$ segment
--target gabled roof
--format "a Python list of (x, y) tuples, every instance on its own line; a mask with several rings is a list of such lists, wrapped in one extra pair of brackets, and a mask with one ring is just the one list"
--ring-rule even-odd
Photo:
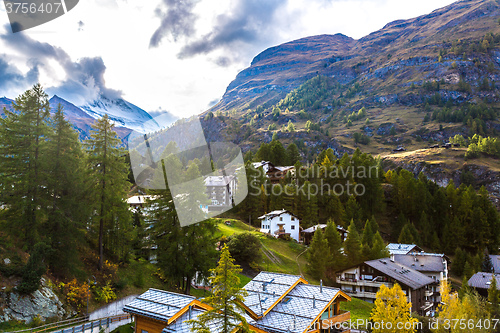
[(276, 302), (284, 296), (297, 284), (302, 281), (308, 283), (299, 276), (277, 273), (261, 272), (244, 287), (248, 294), (245, 298), (244, 306), (254, 314), (259, 317), (263, 316), (269, 310), (274, 306)]
[(496, 274), (483, 272), (478, 272), (471, 277), (468, 282), (468, 286), (481, 289), (489, 289), (493, 277), (494, 275), (497, 282), (497, 289), (500, 289), (500, 274)]
[(375, 259), (377, 260), (366, 261), (365, 264), (382, 273), (392, 278), (397, 281), (401, 284), (405, 285), (413, 289), (418, 289), (424, 286), (431, 284), (435, 282), (435, 280), (415, 270), (403, 265), (399, 263), (394, 262), (388, 259)]
[(334, 299), (340, 296), (350, 301), (350, 297), (346, 295), (338, 289), (334, 288), (318, 286), (300, 283), (291, 290), (276, 306), (271, 309), (267, 315), (260, 319), (249, 322), (255, 326), (269, 332), (290, 332), (297, 333), (306, 331), (309, 327), (324, 311), (327, 306), (329, 306)]
[(130, 197), (126, 200), (128, 205), (135, 205), (144, 204), (149, 200), (153, 200), (157, 197), (149, 195), (148, 195), (138, 195)]
[(407, 254), (412, 251), (422, 252), (421, 251), (423, 250), (421, 248), (414, 244), (407, 244), (391, 243), (387, 245), (387, 248), (390, 254)]
[(417, 254), (395, 254), (393, 257), (395, 262), (406, 266), (421, 272), (441, 272), (445, 271), (446, 267), (444, 262), (446, 259), (443, 255), (433, 254), (419, 253)]
[(151, 289), (140, 295), (130, 303), (124, 306), (123, 311), (129, 313), (151, 318), (160, 321), (166, 322), (184, 308), (189, 305), (192, 301), (196, 299), (195, 297), (151, 288)]
[(493, 272), (497, 274), (500, 274), (500, 255), (490, 255), (491, 260), (493, 267)]
[(257, 218), (260, 219), (265, 219), (266, 217), (273, 218), (279, 216), (283, 214), (288, 214), (297, 218), (299, 218), (292, 213), (288, 211), (283, 209), (284, 210), (276, 210), (266, 214), (259, 217)]

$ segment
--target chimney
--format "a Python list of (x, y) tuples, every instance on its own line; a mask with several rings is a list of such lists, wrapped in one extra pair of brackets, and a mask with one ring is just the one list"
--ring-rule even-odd
[(320, 279), (320, 293), (322, 293), (323, 283), (322, 279)]
[(296, 328), (296, 316), (294, 313), (293, 326), (294, 331)]
[(193, 307), (189, 306), (189, 311), (188, 309), (189, 313), (189, 320), (193, 319), (192, 318), (192, 308)]
[(316, 299), (314, 294), (313, 297), (313, 308), (316, 308)]

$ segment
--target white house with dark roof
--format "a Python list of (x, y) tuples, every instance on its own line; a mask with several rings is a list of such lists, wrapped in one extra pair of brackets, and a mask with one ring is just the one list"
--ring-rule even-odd
[[(303, 241), (305, 245), (308, 245), (312, 239), (312, 238), (314, 234), (317, 229), (325, 229), (327, 226), (327, 224), (318, 224), (301, 231)], [(348, 231), (349, 230), (347, 230), (341, 226), (337, 225), (336, 228), (339, 233), (341, 237), (341, 241), (344, 242), (347, 237)]]
[(285, 210), (276, 210), (264, 215), (259, 217), (261, 221), (261, 227), (260, 231), (271, 235), (274, 237), (281, 237), (285, 235), (289, 235), (290, 237), (298, 242), (300, 241), (300, 222), (297, 216)]
[(403, 292), (407, 295), (408, 301), (412, 303), (412, 310), (422, 315), (432, 315), (435, 308), (434, 302), (427, 297), (432, 296), (432, 287), (436, 284), (435, 280), (421, 273), (416, 270), (396, 262), (388, 258), (367, 261), (337, 273), (336, 282), (340, 285), (342, 290), (348, 294), (372, 303), (375, 301), (377, 292), (383, 284), (390, 288), (397, 283), (401, 286)]
[(421, 248), (414, 244), (405, 244), (395, 243), (391, 243), (386, 246), (388, 250), (391, 255), (396, 254), (412, 254), (422, 252), (424, 251)]
[(222, 207), (228, 207), (232, 206), (233, 198), (236, 191), (237, 183), (236, 177), (233, 175), (226, 176), (209, 176), (204, 179), (204, 184), (206, 189), (206, 193), (211, 203), (206, 207), (208, 211), (211, 211), (219, 209)]
[[(350, 320), (350, 313), (340, 310), (340, 302), (350, 301), (350, 297), (339, 289), (309, 284), (303, 277), (279, 273), (261, 272), (244, 287), (248, 293), (242, 304), (246, 312), (243, 314), (250, 326), (250, 329), (258, 333), (275, 333), (280, 332), (301, 333), (306, 332), (315, 333), (326, 332), (335, 333), (346, 331), (335, 327)], [(189, 333), (191, 327), (186, 321), (194, 319), (203, 312), (212, 309), (209, 305), (203, 303), (193, 297), (154, 289), (150, 289), (135, 300), (125, 306), (123, 310), (135, 316), (135, 333)], [(211, 332), (216, 332), (219, 326), (217, 321), (209, 324)], [(325, 326), (333, 329), (322, 330)]]

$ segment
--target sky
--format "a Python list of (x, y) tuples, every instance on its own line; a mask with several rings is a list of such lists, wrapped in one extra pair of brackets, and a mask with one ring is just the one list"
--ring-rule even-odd
[(357, 39), (381, 28), (391, 21), (410, 18), (425, 14), (454, 2), (450, 0), (143, 0), (81, 0), (78, 5), (61, 17), (40, 26), (17, 33), (12, 33), (3, 1), (0, 5), (0, 96), (14, 98), (37, 82), (41, 83), (50, 96), (56, 94), (77, 105), (82, 105), (104, 95), (110, 98), (123, 98), (155, 116), (167, 111), (181, 118), (203, 112), (220, 100), (229, 84), (239, 72), (249, 66), (253, 58), (268, 47), (312, 35), (341, 33)]

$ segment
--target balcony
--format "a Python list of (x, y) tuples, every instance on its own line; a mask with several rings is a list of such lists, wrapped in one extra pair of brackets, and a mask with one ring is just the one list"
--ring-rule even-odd
[(428, 297), (433, 296), (434, 292), (431, 290), (425, 290), (425, 296)]
[(339, 314), (330, 318), (326, 319), (325, 319), (322, 321), (323, 325), (328, 325), (328, 327), (333, 327), (335, 324), (345, 322), (350, 320), (350, 312), (341, 310)]
[(370, 280), (355, 279), (347, 278), (341, 278), (337, 277), (336, 281), (338, 284), (345, 285), (368, 286), (366, 287), (380, 287), (381, 285), (385, 285), (390, 288), (394, 285), (390, 282), (374, 280), (376, 281)]

